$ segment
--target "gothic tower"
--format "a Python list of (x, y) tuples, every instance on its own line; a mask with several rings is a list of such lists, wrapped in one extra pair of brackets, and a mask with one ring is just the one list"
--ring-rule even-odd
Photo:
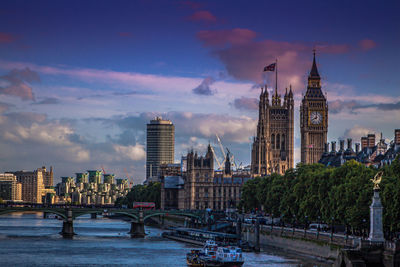
[(320, 159), (324, 151), (324, 146), (327, 142), (328, 122), (328, 109), (327, 100), (321, 89), (321, 81), (316, 64), (315, 55), (315, 49), (312, 67), (308, 80), (308, 85), (300, 107), (300, 120), (301, 142), (301, 162), (307, 164), (317, 163)]
[(291, 86), (288, 94), (287, 88), (282, 104), (281, 96), (278, 93), (276, 87), (270, 103), (266, 85), (265, 90), (261, 89), (259, 104), (259, 118), (257, 128), (257, 133), (253, 140), (252, 150), (251, 169), (253, 176), (266, 175), (276, 172), (282, 174), (288, 169), (293, 167), (293, 140), (294, 136), (293, 131), (294, 120), (293, 113), (294, 105), (293, 94)]

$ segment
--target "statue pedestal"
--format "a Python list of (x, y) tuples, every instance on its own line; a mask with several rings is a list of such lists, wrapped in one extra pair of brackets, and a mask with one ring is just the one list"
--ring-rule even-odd
[(383, 222), (382, 218), (383, 214), (383, 207), (380, 198), (379, 194), (379, 190), (375, 189), (374, 190), (374, 194), (372, 203), (370, 206), (370, 232), (368, 240), (371, 242), (376, 243), (382, 243), (385, 241), (383, 231)]

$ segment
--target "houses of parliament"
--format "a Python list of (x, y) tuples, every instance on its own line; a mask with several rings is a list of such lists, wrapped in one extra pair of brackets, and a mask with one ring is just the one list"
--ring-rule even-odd
[[(266, 175), (273, 173), (284, 174), (287, 169), (294, 167), (294, 103), (293, 92), (290, 85), (282, 100), (277, 88), (276, 88), (270, 101), (266, 85), (264, 90), (262, 87), (259, 102), (259, 118), (257, 128), (257, 133), (253, 140), (251, 158), (251, 172), (253, 176)], [(324, 152), (324, 147), (327, 142), (328, 122), (328, 108), (327, 99), (321, 89), (321, 79), (317, 67), (314, 50), (313, 63), (308, 78), (308, 85), (300, 106), (301, 159), (302, 163), (310, 164), (318, 162)]]

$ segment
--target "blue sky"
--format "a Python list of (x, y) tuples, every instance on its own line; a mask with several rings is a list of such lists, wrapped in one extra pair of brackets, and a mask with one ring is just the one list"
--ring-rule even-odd
[[(323, 81), (323, 90), (327, 92), (330, 110), (328, 135), (330, 140), (351, 137), (357, 142), (360, 136), (370, 132), (383, 133), (388, 140), (392, 140), (394, 128), (400, 128), (400, 62), (400, 20), (398, 16), (399, 2), (387, 1), (385, 5), (372, 1), (97, 1), (3, 1), (0, 10), (0, 156), (0, 171), (38, 168), (43, 164), (54, 166), (58, 177), (104, 166), (106, 170), (122, 177), (126, 167), (138, 183), (143, 180), (145, 159), (145, 123), (155, 115), (161, 115), (172, 120), (176, 126), (176, 161), (191, 148), (203, 151), (208, 142), (215, 143), (215, 134), (219, 134), (225, 146), (230, 147), (237, 160), (247, 165), (250, 161), (250, 140), (255, 131), (257, 116), (258, 85), (267, 82), (270, 86), (274, 82), (271, 75), (263, 75), (261, 69), (278, 58), (280, 93), (291, 84), (295, 92), (297, 119), (301, 93), (305, 91), (307, 76), (312, 62), (312, 49), (316, 47), (318, 67)], [(299, 159), (299, 127), (295, 120), (295, 158)]]

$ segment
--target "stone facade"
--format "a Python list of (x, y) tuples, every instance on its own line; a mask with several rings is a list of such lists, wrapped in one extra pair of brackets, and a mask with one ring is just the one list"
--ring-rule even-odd
[(379, 190), (374, 190), (373, 200), (370, 206), (370, 227), (369, 240), (372, 242), (378, 242), (382, 243), (386, 240), (384, 239), (383, 226), (383, 207), (380, 198), (379, 194)]
[(308, 78), (308, 86), (300, 107), (300, 120), (301, 142), (301, 162), (307, 164), (317, 163), (320, 159), (324, 151), (324, 146), (327, 142), (328, 124), (328, 107), (327, 100), (321, 89), (321, 79), (319, 75), (315, 59), (315, 51), (314, 53), (313, 65)]
[(382, 134), (378, 143), (375, 143), (375, 134), (369, 134), (365, 137), (361, 137), (361, 151), (360, 148), (360, 143), (356, 143), (353, 148), (352, 139), (347, 139), (347, 149), (345, 149), (345, 140), (339, 140), (339, 150), (336, 150), (336, 142), (331, 142), (331, 149), (329, 152), (329, 143), (325, 143), (325, 150), (320, 159), (319, 162), (327, 166), (338, 167), (344, 164), (346, 161), (353, 160), (357, 161), (367, 166), (372, 166), (379, 168), (385, 165), (390, 165), (397, 156), (400, 155), (400, 138), (396, 139), (400, 134), (400, 129), (396, 129), (394, 132), (394, 139), (387, 145)]
[[(202, 210), (206, 209), (221, 210), (225, 210), (236, 207), (240, 200), (241, 192), (241, 188), (246, 181), (250, 179), (250, 174), (244, 175), (245, 174), (237, 175), (231, 171), (230, 167), (229, 156), (227, 156), (227, 161), (223, 172), (214, 170), (214, 157), (212, 151), (211, 146), (209, 145), (205, 156), (198, 156), (198, 154), (192, 151), (187, 154), (182, 161), (181, 172), (179, 176), (165, 176), (161, 178), (162, 183), (161, 194), (161, 209), (181, 209)], [(177, 174), (175, 170), (173, 174)]]
[(276, 87), (270, 103), (266, 85), (265, 90), (261, 89), (259, 104), (259, 118), (257, 128), (257, 134), (253, 140), (251, 159), (251, 172), (253, 176), (262, 176), (276, 172), (282, 174), (289, 168), (293, 168), (294, 158), (294, 152), (293, 148), (294, 144), (294, 114), (293, 116), (294, 102), (292, 89), (290, 85), (289, 94), (286, 90), (282, 104), (281, 97), (278, 93)]

